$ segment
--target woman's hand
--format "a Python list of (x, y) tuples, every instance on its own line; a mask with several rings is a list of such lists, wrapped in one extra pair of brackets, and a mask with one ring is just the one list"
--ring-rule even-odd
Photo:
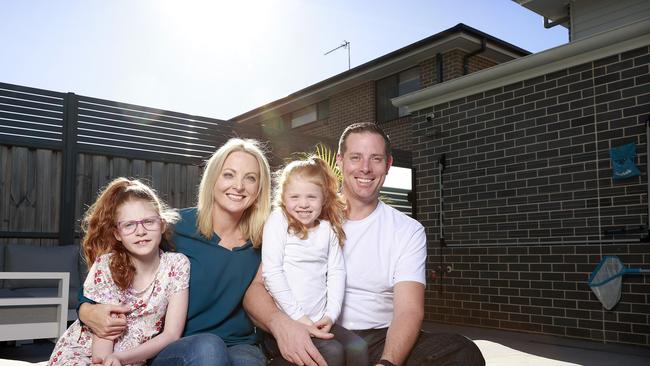
[(117, 305), (95, 304), (85, 303), (80, 306), (79, 313), (80, 320), (91, 329), (96, 336), (107, 339), (114, 340), (122, 334), (126, 328), (126, 315), (131, 309), (125, 305)]
[(328, 332), (330, 331), (333, 324), (332, 320), (327, 316), (323, 316), (320, 320), (315, 323), (314, 324), (315, 327), (324, 332)]

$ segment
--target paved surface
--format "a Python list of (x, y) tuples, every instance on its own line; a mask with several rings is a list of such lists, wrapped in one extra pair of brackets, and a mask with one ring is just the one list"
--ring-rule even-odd
[[(572, 366), (576, 365), (587, 366), (650, 366), (650, 348), (627, 346), (569, 339), (557, 337), (496, 330), (481, 328), (457, 326), (432, 323), (426, 323), (424, 328), (430, 331), (460, 333), (475, 341), (485, 357), (487, 366)], [(4, 347), (0, 343), (0, 366), (22, 366), (35, 364), (29, 362), (40, 362), (35, 365), (45, 365), (54, 345), (53, 343), (44, 340), (29, 344), (25, 344), (19, 347)]]
[(646, 366), (650, 365), (650, 348), (601, 343), (588, 341), (576, 340), (559, 337), (468, 327), (431, 323), (426, 323), (424, 328), (430, 331), (450, 332), (462, 334), (475, 341), (486, 359), (486, 366), (519, 366), (523, 365), (538, 366), (567, 366), (571, 365), (598, 366)]

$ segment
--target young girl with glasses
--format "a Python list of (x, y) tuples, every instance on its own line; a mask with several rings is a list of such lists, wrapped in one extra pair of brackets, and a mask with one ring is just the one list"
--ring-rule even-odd
[(167, 207), (148, 186), (137, 180), (117, 178), (106, 187), (86, 213), (82, 224), (85, 234), (81, 245), (86, 262), (90, 268), (83, 287), (84, 296), (97, 303), (129, 306), (131, 311), (126, 315), (120, 314), (111, 316), (126, 318), (127, 328), (119, 337), (111, 339), (100, 338), (78, 320), (73, 323), (58, 341), (47, 365), (81, 365), (100, 364), (105, 366), (142, 365), (170, 343), (180, 338), (185, 324), (188, 302), (189, 260), (181, 253), (163, 252), (160, 248), (171, 249), (171, 225), (178, 220), (178, 214)]
[[(317, 156), (303, 160), (293, 161), (277, 173), (274, 203), (276, 208), (266, 222), (263, 233), (262, 257), (264, 282), (278, 306), (292, 319), (334, 334), (335, 338), (329, 340), (313, 338), (314, 344), (330, 366), (347, 365), (367, 365), (367, 347), (364, 341), (353, 333), (335, 324), (341, 310), (345, 287), (345, 268), (341, 247), (346, 237), (342, 227), (344, 219), (344, 204), (337, 192), (337, 181), (327, 164)], [(269, 337), (264, 343), (270, 354), (275, 357), (271, 365), (281, 365), (290, 363), (280, 358), (276, 341)]]

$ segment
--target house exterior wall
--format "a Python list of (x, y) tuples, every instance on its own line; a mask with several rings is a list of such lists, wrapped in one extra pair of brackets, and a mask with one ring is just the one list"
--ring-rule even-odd
[(374, 121), (375, 117), (375, 86), (374, 81), (369, 81), (360, 85), (330, 97), (330, 106), (329, 117), (294, 129), (298, 133), (321, 136), (337, 140), (343, 130), (349, 125), (356, 122)]
[[(629, 268), (650, 268), (650, 244), (638, 241), (646, 234), (600, 235), (608, 227), (625, 227), (631, 230), (648, 224), (646, 129), (650, 113), (650, 57), (649, 46), (637, 49), (416, 111), (412, 114), (413, 166), (416, 172), (417, 217), (426, 228), (428, 239), (428, 274), (439, 266), (451, 266), (452, 272), (428, 278), (425, 311), (427, 320), (650, 346), (650, 276), (624, 276), (621, 302), (611, 311), (604, 310), (587, 285), (588, 276), (603, 255), (618, 255)], [(630, 142), (637, 144), (636, 165), (641, 169), (641, 176), (618, 182), (612, 182), (609, 148)], [(443, 174), (444, 220), (443, 226), (447, 247), (441, 249), (439, 238), (440, 191), (437, 160), (445, 153), (447, 165)]]
[[(372, 121), (376, 121), (375, 100), (376, 96), (375, 87), (375, 81), (369, 81), (330, 97), (328, 118), (313, 122), (293, 129), (298, 133), (316, 136), (320, 136), (336, 140), (347, 126), (353, 123)], [(406, 116), (382, 123), (381, 126), (390, 137), (395, 148), (407, 151), (411, 150), (412, 137), (410, 128), (405, 128), (410, 122), (410, 116)], [(463, 75), (463, 58), (466, 52), (459, 50), (453, 50), (443, 55), (443, 79), (447, 80), (458, 77)], [(419, 64), (421, 88), (437, 83), (437, 64), (435, 56)], [(468, 60), (468, 70), (472, 72), (495, 65), (494, 61), (475, 55)], [(290, 115), (285, 115), (285, 125), (290, 126)]]
[(643, 19), (650, 17), (650, 2), (646, 0), (620, 0), (616, 1), (604, 0), (573, 0), (571, 8), (571, 14), (572, 40), (578, 40), (600, 32), (609, 30)]

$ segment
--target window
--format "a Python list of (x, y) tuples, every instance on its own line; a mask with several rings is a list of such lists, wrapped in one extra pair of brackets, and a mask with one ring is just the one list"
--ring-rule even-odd
[(320, 102), (317, 104), (318, 121), (319, 120), (325, 119), (329, 117), (329, 99), (325, 100)]
[(328, 118), (329, 114), (329, 100), (325, 100), (320, 102), (298, 110), (291, 113), (291, 127), (294, 128), (319, 120), (323, 119)]
[(377, 122), (386, 122), (408, 114), (405, 108), (398, 108), (393, 106), (390, 99), (399, 96), (407, 94), (420, 89), (420, 71), (418, 67), (415, 67), (377, 81), (376, 84), (376, 114)]
[(292, 111), (291, 120), (291, 127), (293, 128), (297, 127), (313, 122), (317, 120), (317, 112), (316, 105), (311, 105), (307, 107), (293, 112)]

